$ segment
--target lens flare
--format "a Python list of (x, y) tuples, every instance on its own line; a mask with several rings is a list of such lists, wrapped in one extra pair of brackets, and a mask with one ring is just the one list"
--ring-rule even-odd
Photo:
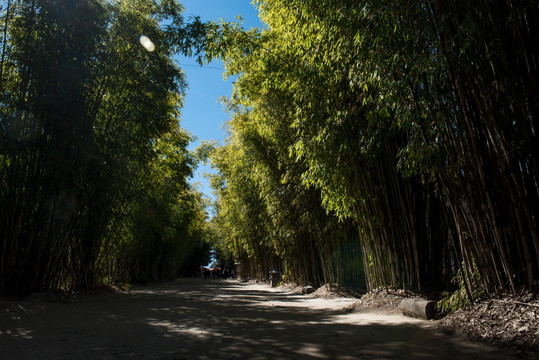
[(140, 36), (139, 40), (141, 44), (147, 51), (152, 52), (155, 50), (155, 46), (154, 44), (147, 36), (143, 35), (141, 36)]

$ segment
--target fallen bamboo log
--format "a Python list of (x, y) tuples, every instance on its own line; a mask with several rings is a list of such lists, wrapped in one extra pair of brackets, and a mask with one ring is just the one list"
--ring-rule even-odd
[(417, 317), (429, 320), (434, 318), (436, 314), (436, 310), (435, 308), (436, 302), (422, 299), (405, 299), (401, 301), (399, 308), (404, 315), (410, 316)]

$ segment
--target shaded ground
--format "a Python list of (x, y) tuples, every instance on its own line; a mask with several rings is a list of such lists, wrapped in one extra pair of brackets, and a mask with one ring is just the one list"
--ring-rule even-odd
[(451, 314), (440, 321), (438, 326), (444, 333), (457, 334), (484, 342), (488, 342), (512, 347), (525, 356), (529, 355), (529, 359), (539, 359), (539, 300), (531, 294), (526, 294), (519, 296), (508, 295), (501, 299), (485, 299), (478, 302), (471, 307)]
[(358, 299), (346, 298), (319, 298), (296, 294), (292, 291), (230, 281), (191, 279), (183, 279), (173, 282), (135, 288), (128, 292), (85, 297), (72, 304), (37, 301), (0, 301), (0, 359), (198, 359), (471, 359), (514, 359), (513, 355), (485, 345), (469, 343), (459, 338), (443, 335), (434, 330), (431, 322), (384, 313), (351, 312), (347, 310)]

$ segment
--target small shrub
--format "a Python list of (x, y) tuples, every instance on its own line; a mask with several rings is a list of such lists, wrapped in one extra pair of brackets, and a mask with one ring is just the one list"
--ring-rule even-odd
[[(471, 305), (479, 298), (483, 295), (484, 291), (478, 269), (474, 261), (471, 268), (467, 273), (463, 271), (465, 265), (463, 263), (462, 268), (458, 269), (457, 273), (452, 280), (452, 283), (458, 285), (458, 289), (452, 293), (448, 292), (443, 292), (444, 298), (437, 303), (437, 309), (443, 312), (454, 312), (460, 309), (463, 309)], [(467, 275), (469, 272), (471, 279)]]

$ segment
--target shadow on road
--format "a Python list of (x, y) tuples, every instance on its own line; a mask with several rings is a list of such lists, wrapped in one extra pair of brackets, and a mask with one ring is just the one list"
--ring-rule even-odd
[(276, 291), (270, 288), (231, 281), (191, 279), (181, 279), (174, 282), (134, 288), (127, 293), (87, 297), (74, 304), (31, 302), (0, 302), (0, 359), (249, 359), (508, 359), (512, 357), (485, 346), (468, 343), (436, 333), (426, 322), (372, 315), (368, 319), (359, 314), (348, 314), (330, 307), (322, 307), (319, 300), (316, 310), (305, 296)]

